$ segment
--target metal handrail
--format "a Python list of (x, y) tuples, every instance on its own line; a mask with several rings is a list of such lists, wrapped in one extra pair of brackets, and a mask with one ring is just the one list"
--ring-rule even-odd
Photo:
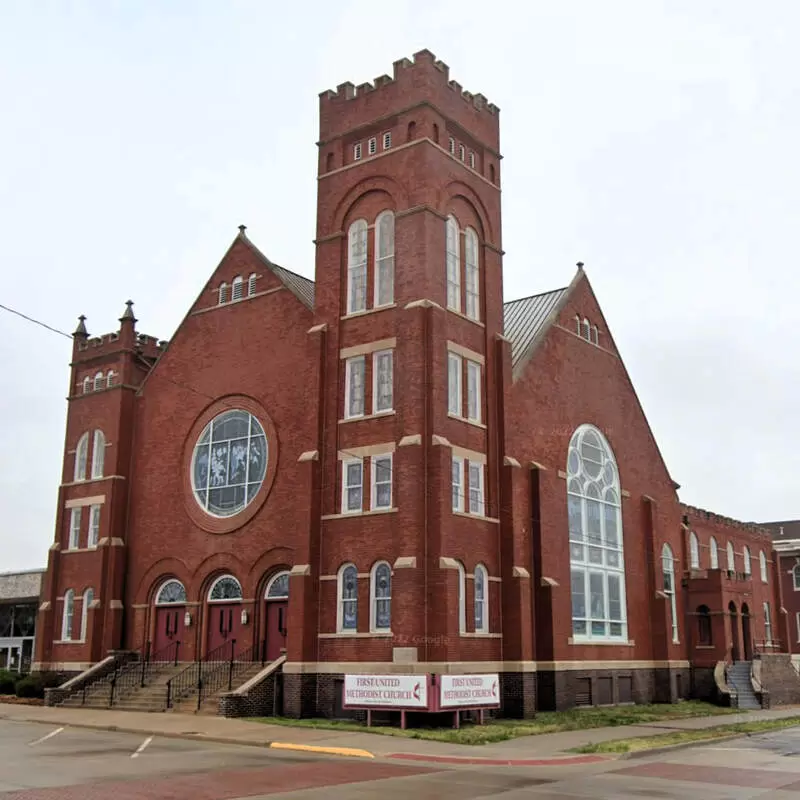
[(200, 692), (204, 675), (222, 663), (228, 663), (232, 658), (235, 651), (236, 639), (224, 643), (207, 654), (203, 659), (195, 661), (168, 681), (166, 686), (165, 709), (173, 708), (175, 704), (191, 694), (195, 691)]
[(265, 654), (265, 642), (261, 642), (237, 653), (232, 645), (227, 663), (217, 663), (201, 675), (197, 696), (197, 709), (199, 710), (203, 702), (209, 697), (227, 686), (227, 691), (231, 691), (234, 678), (238, 677), (249, 669), (255, 663), (264, 662)]
[(133, 664), (131, 668), (115, 669), (110, 678), (109, 707), (113, 707), (115, 699), (133, 689), (145, 687), (152, 678), (154, 669), (168, 665), (177, 665), (180, 641), (175, 641), (151, 655), (150, 650), (150, 641), (146, 644), (142, 660)]

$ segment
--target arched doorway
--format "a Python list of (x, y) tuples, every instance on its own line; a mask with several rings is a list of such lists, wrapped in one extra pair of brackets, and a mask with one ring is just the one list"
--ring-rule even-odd
[(742, 626), (742, 635), (744, 656), (744, 660), (748, 661), (752, 660), (751, 618), (748, 605), (744, 603), (741, 608)]
[(223, 575), (215, 580), (208, 593), (208, 614), (207, 647), (206, 656), (235, 640), (234, 652), (244, 649), (241, 639), (241, 602), (243, 598), (241, 586), (237, 579), (230, 575)]
[(187, 599), (185, 587), (181, 582), (175, 579), (168, 579), (160, 587), (155, 596), (155, 628), (153, 642), (151, 649), (151, 657), (158, 659), (160, 655), (164, 661), (179, 657), (179, 652), (170, 651), (172, 644), (179, 650), (184, 631), (185, 606)]
[(289, 589), (289, 571), (282, 571), (272, 577), (267, 586), (265, 593), (265, 617), (266, 621), (265, 640), (265, 661), (273, 661), (281, 656), (281, 650), (286, 649), (287, 633), (287, 620)]
[(739, 638), (738, 616), (735, 604), (731, 601), (728, 607), (731, 630), (731, 657), (733, 662), (740, 661)]

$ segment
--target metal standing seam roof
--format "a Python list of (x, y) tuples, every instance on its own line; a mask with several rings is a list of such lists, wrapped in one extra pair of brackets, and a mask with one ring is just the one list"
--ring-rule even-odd
[(550, 315), (568, 290), (568, 287), (504, 303), (504, 336), (511, 341), (512, 359), (512, 368), (515, 369), (536, 337), (546, 324)]
[(315, 283), (311, 280), (271, 262), (268, 262), (273, 270), (290, 291), (291, 291), (311, 310), (313, 310), (315, 294)]

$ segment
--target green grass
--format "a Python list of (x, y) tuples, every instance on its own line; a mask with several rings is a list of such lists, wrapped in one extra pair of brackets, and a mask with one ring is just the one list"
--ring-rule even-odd
[(737, 735), (750, 735), (788, 728), (800, 725), (800, 716), (786, 718), (720, 725), (712, 728), (697, 730), (677, 731), (665, 734), (593, 743), (571, 750), (576, 753), (624, 753), (640, 751), (672, 745), (712, 740)]
[(256, 718), (251, 721), (267, 724), (370, 733), (459, 744), (478, 745), (504, 741), (525, 736), (617, 726), (633, 725), (643, 723), (737, 713), (733, 710), (698, 701), (685, 701), (677, 704), (657, 704), (578, 709), (561, 712), (540, 712), (533, 720), (518, 720), (504, 719), (489, 721), (484, 725), (462, 724), (461, 728), (456, 730), (449, 727), (418, 727), (402, 730), (398, 727), (378, 726), (367, 728), (365, 724), (354, 722), (344, 722), (319, 719)]

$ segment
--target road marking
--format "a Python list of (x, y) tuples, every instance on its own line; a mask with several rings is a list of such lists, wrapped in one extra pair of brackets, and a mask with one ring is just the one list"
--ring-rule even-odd
[(316, 753), (367, 758), (376, 758), (373, 754), (368, 751), (362, 749), (341, 747), (330, 747), (285, 743), (271, 742), (269, 748), (302, 751)]
[(56, 735), (64, 730), (64, 726), (59, 728), (44, 736), (39, 739), (29, 743), (29, 746), (37, 745), (47, 740)]
[(137, 758), (142, 751), (150, 744), (154, 737), (151, 736), (144, 740), (144, 741), (139, 747), (131, 756), (131, 758)]

